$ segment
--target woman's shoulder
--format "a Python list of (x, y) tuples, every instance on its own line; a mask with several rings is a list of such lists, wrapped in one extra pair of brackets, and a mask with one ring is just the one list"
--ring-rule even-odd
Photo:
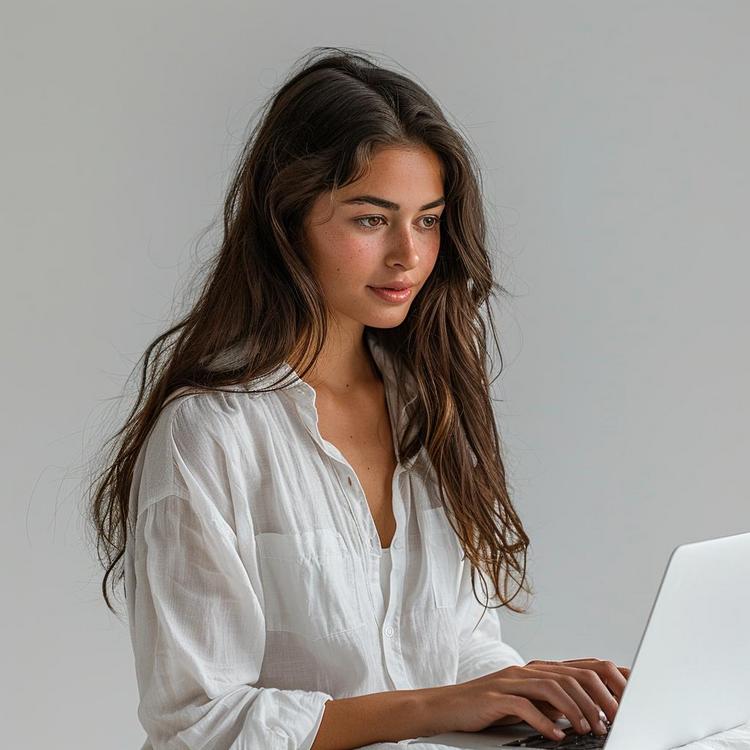
[(259, 393), (249, 391), (243, 386), (206, 390), (184, 387), (176, 389), (165, 401), (158, 420), (174, 437), (203, 435), (211, 438), (223, 434), (228, 436), (263, 426), (279, 408), (279, 393), (270, 391)]
[(276, 407), (270, 404), (274, 394), (250, 394), (240, 390), (206, 391), (186, 387), (177, 389), (166, 398), (143, 447), (144, 461), (139, 506), (144, 509), (164, 496), (175, 495), (187, 500), (197, 508), (202, 508), (203, 498), (212, 498), (225, 519), (233, 517), (228, 498), (232, 496), (231, 484), (241, 480), (250, 482), (259, 477), (261, 460), (272, 448)]

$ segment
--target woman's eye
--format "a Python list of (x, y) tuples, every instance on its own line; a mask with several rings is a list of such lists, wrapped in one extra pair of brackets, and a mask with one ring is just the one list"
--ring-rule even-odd
[[(377, 220), (379, 221), (384, 218), (380, 216), (367, 216), (365, 217), (356, 218), (355, 221), (361, 226), (366, 229), (378, 229), (379, 224), (365, 224), (362, 222), (368, 222), (372, 220)], [(440, 221), (440, 217), (434, 216), (426, 216), (422, 218), (429, 221), (428, 225), (425, 227), (428, 231), (436, 229)]]
[(366, 225), (361, 222), (366, 222), (375, 219), (380, 219), (383, 217), (375, 216), (366, 216), (368, 217), (363, 217), (355, 219), (358, 224), (364, 228), (369, 229), (375, 229), (379, 225), (373, 225), (370, 224)]

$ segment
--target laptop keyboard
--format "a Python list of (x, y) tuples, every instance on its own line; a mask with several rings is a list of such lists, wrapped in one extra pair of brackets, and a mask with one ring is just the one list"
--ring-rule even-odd
[[(567, 736), (560, 740), (552, 740), (545, 737), (541, 734), (532, 735), (524, 738), (503, 744), (499, 747), (560, 748), (575, 748), (575, 750), (595, 750), (603, 747), (608, 735), (596, 735), (592, 733), (578, 734), (571, 726), (563, 730)], [(610, 723), (605, 721), (605, 726), (609, 729)]]

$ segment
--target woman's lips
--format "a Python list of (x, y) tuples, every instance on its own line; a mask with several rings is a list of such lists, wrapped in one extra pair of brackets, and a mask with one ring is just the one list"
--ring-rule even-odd
[(379, 288), (368, 286), (368, 289), (372, 290), (378, 297), (388, 302), (397, 303), (402, 303), (410, 298), (412, 291), (412, 286), (402, 290), (389, 289), (387, 288)]

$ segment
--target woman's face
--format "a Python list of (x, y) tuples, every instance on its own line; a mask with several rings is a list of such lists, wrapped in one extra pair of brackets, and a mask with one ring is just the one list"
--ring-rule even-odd
[[(379, 328), (395, 327), (403, 321), (414, 299), (433, 270), (440, 245), (440, 219), (444, 205), (440, 160), (435, 153), (425, 148), (389, 148), (376, 152), (369, 175), (339, 190), (319, 196), (305, 221), (305, 234), (309, 256), (331, 312), (338, 322), (348, 328), (354, 323)], [(374, 291), (372, 287), (385, 287), (400, 283), (411, 284), (410, 292), (402, 298), (385, 298)]]

